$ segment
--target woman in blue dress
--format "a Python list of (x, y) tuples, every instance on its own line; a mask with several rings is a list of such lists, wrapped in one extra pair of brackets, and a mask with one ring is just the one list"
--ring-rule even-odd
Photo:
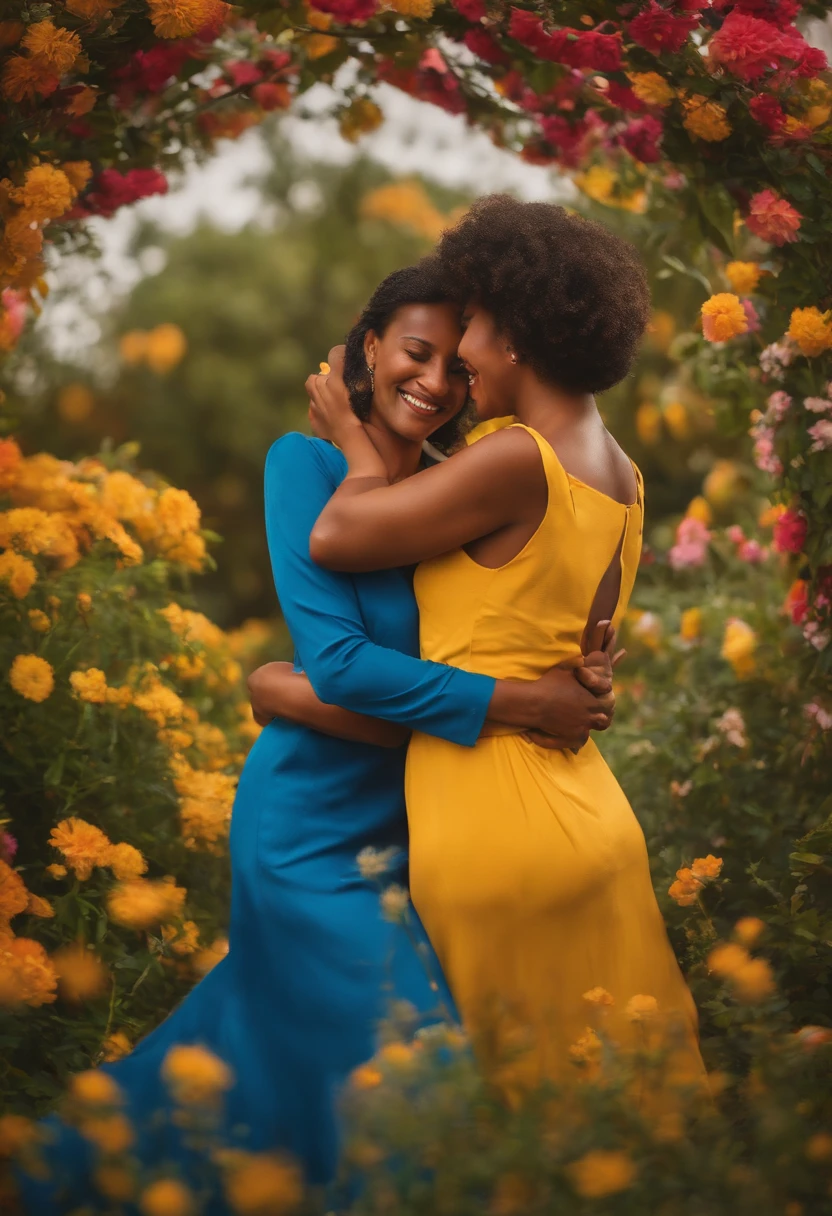
[[(228, 954), (126, 1059), (103, 1067), (118, 1083), (139, 1138), (131, 1151), (156, 1169), (168, 1164), (198, 1185), (199, 1168), (178, 1128), (160, 1071), (171, 1046), (201, 1043), (234, 1071), (219, 1127), (223, 1141), (253, 1150), (284, 1149), (300, 1161), (309, 1184), (328, 1184), (335, 1172), (338, 1150), (337, 1095), (351, 1071), (374, 1054), (378, 1028), (393, 1002), (407, 1002), (411, 1030), (447, 1016), (453, 1004), (419, 921), (409, 909), (407, 927), (382, 917), (377, 883), (362, 874), (356, 858), (367, 847), (397, 855), (383, 881), (406, 885), (407, 830), (402, 783), (408, 729), (412, 728), (470, 747), (491, 722), (558, 736), (558, 745), (581, 742), (590, 728), (608, 725), (610, 704), (606, 682), (588, 677), (586, 688), (569, 673), (555, 670), (536, 682), (505, 682), (419, 659), (418, 615), (408, 569), (347, 576), (317, 567), (309, 557), (309, 533), (347, 470), (341, 453), (328, 443), (293, 433), (278, 439), (268, 454), (265, 475), (267, 533), (275, 584), (295, 649), (294, 665), (269, 665), (253, 687), (258, 714), (268, 719), (271, 703), (285, 716), (268, 722), (249, 754), (240, 779), (231, 825), (232, 892)], [(461, 335), (457, 308), (448, 302), (435, 265), (430, 260), (390, 275), (377, 290), (347, 346), (367, 361), (354, 378), (354, 401), (386, 457), (402, 478), (418, 471), (423, 441), (451, 429), (467, 397), (467, 377), (455, 351)], [(96, 1161), (91, 1146), (54, 1116), (46, 1122), (54, 1141), (44, 1149), (49, 1178), (19, 1175), (25, 1211), (37, 1215), (102, 1205), (93, 1183)], [(223, 1212), (223, 1198), (215, 1191), (202, 1210)]]

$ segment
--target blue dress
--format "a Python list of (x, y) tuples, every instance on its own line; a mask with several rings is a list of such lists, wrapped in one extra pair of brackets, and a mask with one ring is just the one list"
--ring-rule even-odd
[[(223, 1137), (256, 1150), (286, 1148), (303, 1164), (310, 1184), (327, 1183), (334, 1175), (338, 1150), (337, 1094), (349, 1073), (374, 1053), (377, 1027), (392, 1001), (409, 1001), (422, 1023), (436, 1021), (452, 1003), (436, 960), (412, 909), (410, 922), (421, 944), (418, 952), (406, 930), (381, 918), (378, 888), (359, 874), (355, 857), (364, 846), (401, 848), (402, 867), (384, 880), (405, 882), (407, 831), (403, 787), (405, 747), (390, 749), (339, 740), (275, 719), (256, 740), (241, 775), (231, 823), (232, 892), (228, 955), (192, 990), (179, 1007), (124, 1060), (105, 1066), (127, 1094), (128, 1113), (141, 1129), (137, 1155), (154, 1166), (171, 1159), (188, 1176), (188, 1151), (164, 1112), (170, 1111), (158, 1070), (171, 1045), (201, 1042), (229, 1063), (237, 1080), (225, 1099)], [(418, 614), (408, 571), (396, 570), (350, 576), (319, 569), (309, 558), (309, 536), (314, 522), (346, 472), (346, 461), (332, 445), (294, 433), (279, 438), (268, 454), (265, 477), (267, 534), (275, 584), (295, 648), (295, 667), (305, 672), (321, 700), (471, 746), (477, 740), (493, 690), (494, 679), (419, 659)], [(47, 1153), (52, 1181), (22, 1180), (25, 1210), (32, 1214), (64, 1211), (95, 1198), (89, 1187), (90, 1147), (52, 1117), (47, 1123), (60, 1133)], [(218, 1198), (207, 1210), (224, 1211)]]

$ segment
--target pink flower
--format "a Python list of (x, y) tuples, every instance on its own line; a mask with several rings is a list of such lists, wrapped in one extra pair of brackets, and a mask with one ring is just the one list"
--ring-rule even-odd
[(700, 520), (692, 517), (685, 517), (678, 526), (676, 533), (676, 542), (669, 552), (668, 559), (671, 567), (675, 570), (702, 566), (706, 560), (708, 544), (712, 534)]
[(377, 6), (375, 0), (310, 0), (311, 6), (323, 12), (332, 14), (338, 24), (366, 21), (375, 13)]
[(748, 539), (738, 546), (737, 554), (740, 559), (748, 564), (759, 564), (765, 561), (768, 555), (768, 550), (761, 546), (757, 540), (753, 539)]
[(825, 731), (832, 729), (832, 713), (829, 712), (816, 702), (810, 702), (804, 706), (804, 714), (809, 718), (815, 720), (820, 728)]
[(803, 402), (804, 408), (811, 412), (818, 413), (825, 413), (832, 410), (832, 399), (816, 397), (806, 397)]
[(780, 197), (772, 189), (766, 189), (754, 195), (750, 200), (749, 213), (745, 221), (747, 227), (751, 232), (775, 245), (779, 246), (796, 240), (802, 217), (798, 211), (786, 200)]
[(797, 349), (797, 345), (787, 338), (778, 343), (772, 343), (761, 352), (759, 359), (760, 367), (765, 376), (781, 381), (784, 377), (783, 369), (793, 362)]
[(26, 313), (26, 302), (22, 295), (10, 288), (5, 288), (0, 296), (0, 304), (5, 314), (4, 320), (6, 325), (8, 336), (12, 342), (16, 342), (25, 327)]
[(726, 534), (729, 540), (736, 545), (742, 544), (746, 539), (744, 532), (741, 526), (737, 525), (732, 525), (726, 530)]
[(773, 529), (773, 544), (776, 551), (798, 554), (802, 551), (807, 532), (807, 520), (803, 515), (792, 509), (788, 509), (775, 521)]
[(816, 650), (821, 651), (827, 646), (830, 640), (830, 633), (822, 629), (821, 625), (816, 621), (808, 621), (803, 628), (803, 633), (804, 639), (810, 643)]
[(15, 837), (6, 831), (0, 831), (0, 858), (10, 865), (15, 857), (18, 847), (18, 843)]
[(627, 27), (629, 33), (635, 42), (656, 55), (667, 52), (676, 53), (681, 50), (690, 33), (699, 23), (699, 16), (675, 16), (653, 0), (649, 0), (649, 4)]
[(467, 30), (463, 39), (464, 45), (476, 55), (485, 62), (497, 65), (504, 65), (510, 63), (510, 58), (489, 32), (481, 27), (475, 27)]
[(663, 132), (663, 127), (661, 121), (653, 115), (647, 115), (629, 123), (622, 133), (618, 136), (618, 140), (635, 159), (645, 164), (656, 163), (661, 157), (659, 146)]
[(808, 434), (813, 438), (814, 442), (809, 452), (825, 451), (832, 447), (832, 419), (822, 419), (812, 426), (808, 428)]
[(84, 197), (83, 209), (86, 214), (99, 214), (106, 217), (112, 216), (119, 208), (151, 195), (167, 193), (168, 183), (163, 174), (155, 169), (134, 168), (123, 174), (114, 169), (106, 168), (94, 180), (92, 190)]
[(713, 0), (713, 8), (720, 12), (730, 7), (741, 13), (762, 18), (767, 21), (782, 28), (788, 26), (799, 12), (801, 7), (798, 0), (740, 0), (735, 4), (730, 0)]
[(727, 70), (740, 79), (747, 81), (756, 80), (767, 72), (779, 68), (779, 58), (783, 51), (783, 41), (779, 31), (768, 22), (741, 12), (734, 9), (725, 19), (720, 29), (713, 35), (708, 44), (708, 57), (710, 62)]
[(773, 421), (776, 423), (782, 421), (792, 404), (792, 397), (784, 391), (778, 390), (771, 394), (767, 401), (767, 413), (766, 417), (767, 421)]
[(235, 88), (241, 88), (258, 83), (263, 77), (263, 73), (256, 64), (248, 60), (229, 60), (223, 66), (223, 71), (231, 80)]
[(745, 733), (746, 728), (743, 716), (740, 710), (735, 708), (730, 708), (721, 716), (716, 725), (719, 732), (724, 735), (727, 741), (737, 748), (744, 748), (748, 742)]
[(761, 327), (758, 313), (750, 299), (744, 299), (740, 302), (746, 315), (748, 327), (746, 332), (751, 333), (759, 332)]
[(774, 442), (774, 430), (761, 423), (751, 430), (755, 440), (753, 448), (753, 456), (756, 467), (762, 471), (779, 477), (783, 472), (783, 465), (775, 451)]

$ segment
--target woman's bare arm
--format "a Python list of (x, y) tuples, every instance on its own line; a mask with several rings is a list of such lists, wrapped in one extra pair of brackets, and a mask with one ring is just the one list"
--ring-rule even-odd
[(261, 725), (266, 725), (272, 718), (279, 717), (330, 736), (354, 742), (368, 743), (387, 748), (401, 747), (408, 740), (410, 733), (405, 727), (379, 719), (365, 716), (322, 701), (317, 697), (307, 677), (294, 671), (291, 662), (273, 662), (264, 665), (254, 671), (248, 679), (248, 687), (255, 720)]

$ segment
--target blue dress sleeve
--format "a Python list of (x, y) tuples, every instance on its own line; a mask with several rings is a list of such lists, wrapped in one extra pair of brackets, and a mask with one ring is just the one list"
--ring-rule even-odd
[(345, 473), (347, 466), (336, 449), (295, 432), (276, 440), (268, 454), (265, 473), (266, 530), (276, 590), (302, 668), (320, 700), (365, 715), (385, 719), (468, 747), (477, 742), (495, 686), (494, 678), (419, 659), (375, 644), (367, 636), (352, 576), (316, 567), (309, 554), (309, 540), (313, 525)]

